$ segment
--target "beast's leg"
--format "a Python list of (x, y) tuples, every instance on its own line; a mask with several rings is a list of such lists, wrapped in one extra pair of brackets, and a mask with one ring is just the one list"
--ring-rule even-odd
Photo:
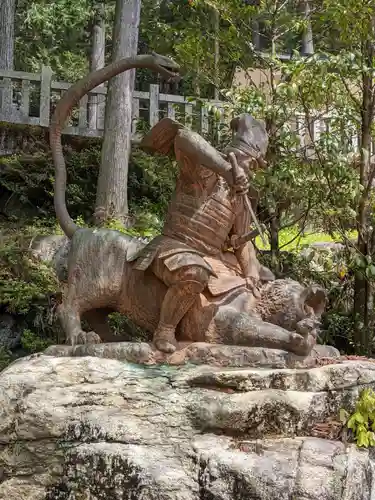
[(289, 351), (301, 356), (307, 356), (316, 343), (316, 330), (312, 327), (310, 331), (301, 328), (300, 333), (294, 332), (290, 332), (279, 326), (268, 323), (260, 319), (238, 311), (232, 308), (224, 307), (219, 310), (215, 317), (213, 327), (210, 332), (210, 342), (257, 347), (262, 347), (278, 349)]
[(66, 343), (73, 346), (78, 344), (99, 343), (101, 342), (100, 337), (94, 332), (83, 332), (81, 324), (81, 312), (79, 308), (78, 303), (71, 300), (66, 300), (59, 306), (58, 314), (61, 324), (66, 336)]
[(158, 350), (169, 353), (174, 352), (176, 348), (176, 344), (175, 331), (178, 324), (193, 304), (197, 297), (204, 289), (207, 285), (210, 275), (206, 269), (198, 266), (186, 266), (173, 273), (169, 273), (168, 279), (164, 281), (171, 285), (165, 296), (162, 304), (158, 326), (154, 333), (153, 340), (155, 345)]

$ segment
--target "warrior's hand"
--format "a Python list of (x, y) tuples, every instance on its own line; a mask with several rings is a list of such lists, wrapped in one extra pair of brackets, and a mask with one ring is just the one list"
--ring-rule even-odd
[(247, 194), (249, 187), (249, 182), (248, 177), (245, 172), (243, 168), (239, 166), (236, 157), (233, 153), (229, 153), (228, 158), (232, 166), (233, 176), (234, 181), (233, 188), (236, 193), (241, 195), (243, 194)]
[(246, 284), (247, 289), (251, 291), (253, 293), (254, 297), (259, 299), (261, 296), (259, 286), (259, 281), (254, 277), (250, 276), (245, 278)]

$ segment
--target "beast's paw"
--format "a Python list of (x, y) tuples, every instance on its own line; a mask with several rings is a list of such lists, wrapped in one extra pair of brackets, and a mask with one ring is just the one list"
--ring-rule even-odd
[(101, 339), (100, 336), (93, 331), (88, 331), (90, 332), (82, 332), (80, 335), (80, 343), (83, 344), (96, 344), (101, 343)]
[(67, 339), (66, 343), (73, 346), (77, 345), (88, 344), (96, 344), (101, 343), (101, 341), (100, 337), (96, 333), (92, 331), (88, 332), (81, 331), (77, 331), (70, 335)]
[(308, 356), (316, 343), (316, 336), (310, 334), (303, 336), (297, 333), (293, 333), (291, 338), (292, 348), (291, 350), (296, 354), (300, 356)]
[(320, 325), (320, 321), (314, 318), (305, 318), (297, 323), (296, 328), (296, 332), (305, 337), (307, 337), (309, 334), (314, 336), (317, 337), (317, 329)]
[(156, 348), (157, 349), (162, 352), (169, 354), (175, 352), (176, 348), (176, 346), (170, 342), (164, 339), (157, 339), (153, 341)]

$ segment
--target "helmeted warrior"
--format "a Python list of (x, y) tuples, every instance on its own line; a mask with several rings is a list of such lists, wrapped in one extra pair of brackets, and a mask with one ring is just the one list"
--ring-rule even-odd
[(268, 146), (268, 137), (263, 123), (248, 114), (244, 114), (232, 120), (233, 139), (225, 154), (220, 153), (198, 134), (167, 117), (157, 123), (143, 139), (141, 146), (145, 151), (174, 156), (181, 167), (177, 180), (175, 193), (169, 207), (162, 234), (151, 241), (140, 253), (133, 257), (136, 269), (145, 271), (148, 267), (168, 288), (161, 310), (159, 323), (154, 334), (154, 344), (160, 351), (171, 352), (175, 350), (175, 330), (180, 321), (193, 304), (199, 294), (208, 287), (214, 289), (220, 278), (220, 289), (222, 293), (243, 285), (244, 280), (238, 280), (231, 276), (218, 277), (209, 262), (210, 258), (220, 259), (229, 267), (234, 265), (226, 248), (233, 246), (236, 264), (249, 289), (256, 293), (260, 267), (252, 244), (249, 240), (237, 248), (230, 243), (237, 237), (249, 231), (251, 217), (246, 205), (249, 172), (257, 165), (261, 165)]

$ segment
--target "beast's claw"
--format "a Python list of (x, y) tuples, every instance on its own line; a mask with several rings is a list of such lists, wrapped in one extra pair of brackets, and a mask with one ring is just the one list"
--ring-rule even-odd
[(297, 333), (293, 333), (291, 341), (292, 340), (291, 344), (292, 346), (291, 350), (296, 354), (300, 356), (308, 356), (316, 343), (316, 337), (310, 334), (303, 336)]
[(154, 341), (155, 346), (158, 350), (169, 354), (175, 352), (176, 348), (175, 345), (174, 345), (168, 341), (163, 339), (159, 339)]
[(74, 345), (92, 344), (96, 344), (101, 343), (101, 340), (99, 336), (94, 332), (92, 331), (88, 332), (80, 331), (75, 333), (68, 338), (66, 342), (69, 345), (76, 346)]

